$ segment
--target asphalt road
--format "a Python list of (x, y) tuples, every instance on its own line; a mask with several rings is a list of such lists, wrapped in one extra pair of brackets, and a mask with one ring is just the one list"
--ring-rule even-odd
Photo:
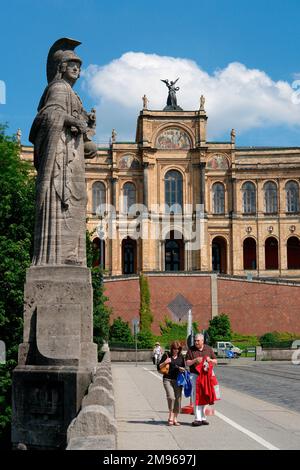
[[(219, 449), (256, 450), (300, 449), (300, 419), (299, 406), (293, 402), (298, 386), (298, 398), (300, 394), (300, 382), (297, 378), (298, 369), (285, 369), (283, 365), (247, 363), (242, 361), (233, 365), (220, 365), (215, 369), (221, 385), (222, 399), (215, 404), (215, 416), (209, 417), (210, 425), (196, 428), (192, 427), (193, 416), (180, 414), (181, 427), (166, 426), (168, 413), (165, 395), (162, 383), (162, 378), (151, 363), (138, 364), (122, 363), (113, 363), (112, 368), (116, 402), (116, 416), (118, 431), (118, 450), (141, 450), (176, 450), (203, 449), (214, 450)], [(189, 399), (183, 398), (183, 406), (189, 403)], [(282, 392), (274, 389), (280, 385)], [(287, 409), (287, 401), (290, 405)]]
[(231, 361), (231, 364), (225, 365), (219, 365), (216, 370), (218, 377), (220, 383), (228, 387), (280, 406), (285, 407), (300, 413), (300, 365), (294, 365), (290, 362), (268, 362), (266, 361), (258, 362), (246, 360), (239, 358)]

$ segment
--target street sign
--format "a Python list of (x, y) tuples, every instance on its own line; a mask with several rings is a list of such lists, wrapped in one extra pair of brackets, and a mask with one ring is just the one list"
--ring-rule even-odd
[(183, 295), (179, 294), (178, 294), (167, 306), (174, 316), (179, 322), (182, 320), (187, 318), (189, 311), (192, 307), (192, 305)]
[(132, 321), (134, 335), (137, 335), (139, 332), (140, 331), (139, 326), (139, 322), (140, 322), (138, 318), (134, 318)]

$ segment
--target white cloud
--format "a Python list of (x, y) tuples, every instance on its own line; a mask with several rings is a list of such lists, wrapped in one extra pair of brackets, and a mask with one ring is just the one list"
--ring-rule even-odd
[(98, 123), (97, 137), (98, 141), (108, 141), (112, 128), (117, 129), (117, 140), (134, 140), (137, 114), (142, 107), (141, 97), (146, 94), (149, 100), (149, 109), (163, 110), (167, 97), (167, 87), (159, 80), (167, 78), (171, 80), (181, 77), (177, 84), (181, 88), (177, 95), (178, 104), (185, 110), (194, 110), (199, 108), (199, 99), (201, 94), (205, 94), (206, 102), (205, 107), (209, 118), (208, 125), (208, 138), (215, 139), (230, 133), (231, 128), (235, 128), (238, 135), (251, 129), (284, 125), (293, 127), (300, 125), (300, 104), (294, 99), (295, 91), (289, 83), (282, 81), (275, 82), (263, 71), (256, 69), (250, 69), (238, 62), (230, 63), (225, 69), (216, 70), (211, 76), (193, 61), (187, 59), (132, 52), (128, 52), (104, 66), (91, 65), (83, 72), (84, 87), (96, 103), (98, 114)]

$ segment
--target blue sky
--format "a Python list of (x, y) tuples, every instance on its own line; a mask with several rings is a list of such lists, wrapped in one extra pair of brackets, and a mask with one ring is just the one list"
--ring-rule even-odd
[[(157, 110), (165, 106), (166, 90), (159, 81), (157, 73), (162, 72), (161, 78), (178, 78), (165, 75), (170, 58), (176, 59), (170, 72), (180, 74), (178, 102), (197, 110), (200, 93), (205, 92), (207, 103), (209, 137), (213, 140), (223, 140), (228, 137), (231, 128), (236, 127), (238, 145), (275, 145), (300, 146), (300, 104), (291, 102), (291, 85), (300, 72), (300, 62), (298, 48), (300, 36), (300, 2), (296, 0), (278, 1), (196, 0), (167, 2), (155, 0), (108, 0), (12, 0), (1, 4), (1, 56), (0, 79), (6, 83), (6, 104), (0, 104), (0, 122), (8, 122), (10, 134), (21, 128), (23, 143), (28, 143), (28, 134), (39, 99), (46, 85), (45, 64), (49, 48), (56, 39), (66, 36), (78, 39), (82, 42), (77, 51), (89, 73), (83, 75), (76, 87), (86, 108), (97, 107), (99, 127), (97, 141), (107, 141), (111, 127), (115, 127), (121, 140), (134, 140), (137, 113), (141, 107), (141, 93), (143, 89)], [(124, 95), (129, 96), (132, 102), (124, 102)], [(153, 62), (159, 70), (152, 74)], [(94, 69), (87, 68), (92, 64), (96, 65)], [(253, 68), (260, 73), (252, 74)], [(248, 86), (239, 86), (246, 81)], [(241, 66), (228, 66), (237, 63)], [(190, 86), (194, 79), (195, 87)]]

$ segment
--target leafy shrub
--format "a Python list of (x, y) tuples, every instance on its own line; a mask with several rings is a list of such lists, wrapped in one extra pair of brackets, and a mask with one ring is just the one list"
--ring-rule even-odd
[(110, 341), (114, 342), (125, 343), (133, 343), (133, 338), (128, 322), (124, 321), (121, 317), (116, 317), (118, 318), (114, 319), (113, 323), (110, 328), (109, 333), (109, 337)]
[(293, 333), (287, 332), (276, 332), (276, 335), (279, 341), (294, 341), (296, 339), (300, 339), (300, 335), (298, 333), (298, 335)]
[[(165, 324), (161, 323), (160, 324), (161, 337), (158, 337), (158, 341), (160, 341), (164, 346), (168, 346), (172, 341), (177, 340), (181, 342), (181, 343), (185, 345), (187, 334), (187, 322), (180, 323), (174, 322), (166, 316), (164, 319)], [(198, 327), (197, 322), (193, 322), (193, 328), (194, 332), (198, 332)]]
[(229, 317), (225, 313), (215, 317), (209, 322), (209, 327), (207, 331), (210, 339), (210, 344), (213, 345), (218, 341), (231, 341), (232, 334)]
[(253, 335), (244, 335), (234, 332), (232, 334), (231, 340), (235, 346), (240, 347), (238, 348), (243, 349), (258, 346), (259, 344), (259, 340), (257, 336)]
[(262, 343), (273, 343), (277, 341), (278, 340), (276, 332), (269, 332), (267, 333), (266, 333), (259, 338), (261, 344)]
[(261, 336), (259, 339), (261, 345), (266, 348), (290, 348), (291, 345), (294, 340), (299, 338), (299, 335), (287, 332), (280, 332), (274, 331), (272, 332), (268, 332)]
[(155, 341), (154, 336), (151, 331), (140, 331), (137, 336), (137, 341), (139, 350), (140, 349), (152, 349), (154, 345)]

